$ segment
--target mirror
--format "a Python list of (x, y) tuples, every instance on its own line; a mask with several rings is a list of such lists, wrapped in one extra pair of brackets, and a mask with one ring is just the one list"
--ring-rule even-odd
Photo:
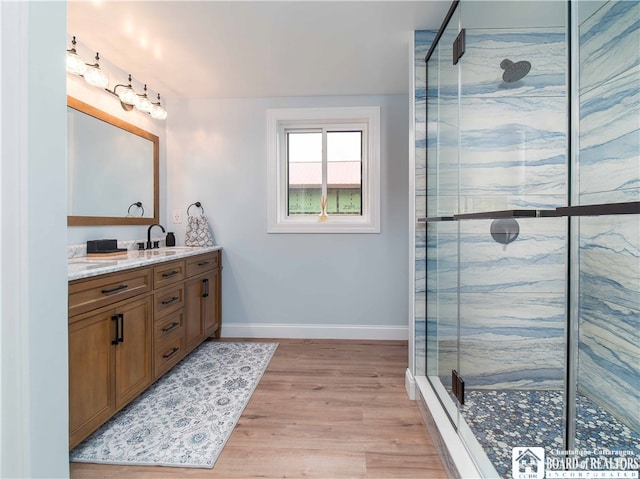
[(137, 225), (159, 223), (159, 137), (73, 98), (68, 96), (68, 220), (68, 226), (115, 225)]

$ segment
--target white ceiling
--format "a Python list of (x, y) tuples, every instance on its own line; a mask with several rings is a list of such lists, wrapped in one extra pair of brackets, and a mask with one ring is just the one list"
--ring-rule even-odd
[(166, 98), (231, 98), (254, 97), (376, 94), (407, 94), (409, 90), (409, 48), (412, 30), (438, 29), (450, 5), (449, 1), (127, 1), (68, 1), (68, 33), (112, 63)]

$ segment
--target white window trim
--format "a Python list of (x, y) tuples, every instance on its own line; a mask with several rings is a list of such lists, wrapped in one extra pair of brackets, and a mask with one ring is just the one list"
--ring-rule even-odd
[[(340, 107), (330, 108), (267, 109), (267, 233), (380, 233), (380, 107)], [(327, 222), (320, 222), (317, 217), (303, 215), (288, 216), (286, 209), (286, 187), (287, 183), (283, 136), (281, 132), (287, 127), (303, 127), (305, 121), (312, 122), (367, 123), (368, 130), (365, 148), (369, 157), (363, 163), (362, 216), (348, 216), (328, 215)]]

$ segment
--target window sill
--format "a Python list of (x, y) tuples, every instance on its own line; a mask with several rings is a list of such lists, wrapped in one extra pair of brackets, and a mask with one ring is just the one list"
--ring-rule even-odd
[(311, 233), (315, 234), (324, 233), (338, 234), (342, 233), (347, 234), (354, 233), (375, 234), (380, 233), (380, 225), (378, 221), (372, 221), (365, 218), (353, 219), (355, 218), (338, 218), (329, 216), (326, 221), (320, 222), (317, 217), (310, 217), (281, 220), (268, 225), (267, 233)]

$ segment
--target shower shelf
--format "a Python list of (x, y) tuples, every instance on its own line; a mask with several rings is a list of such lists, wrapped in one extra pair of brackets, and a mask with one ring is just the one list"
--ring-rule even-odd
[(556, 209), (558, 216), (565, 216), (569, 217), (586, 216), (613, 215), (636, 214), (640, 214), (640, 202), (626, 202), (622, 203), (614, 203), (604, 204), (586, 205), (563, 207)]

